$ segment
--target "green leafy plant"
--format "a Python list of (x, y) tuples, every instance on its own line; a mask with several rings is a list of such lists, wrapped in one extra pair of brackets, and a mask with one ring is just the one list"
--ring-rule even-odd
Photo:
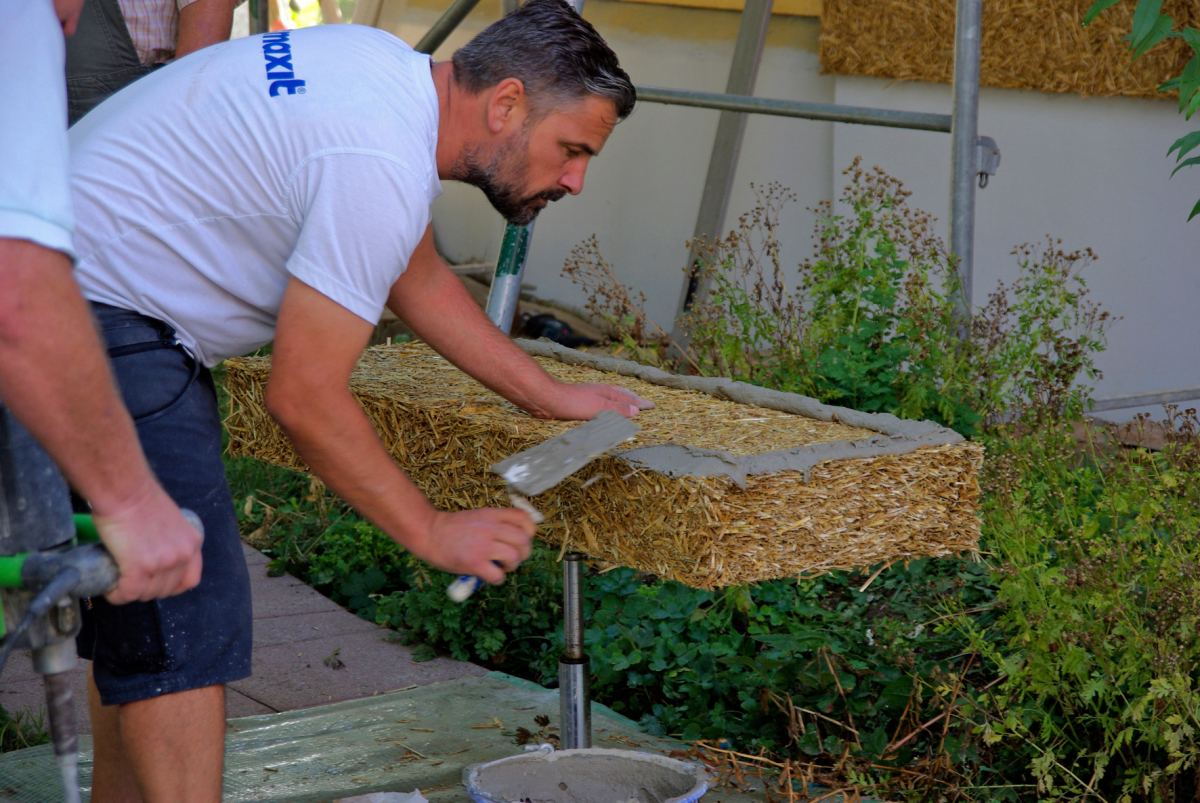
[(626, 357), (645, 364), (668, 367), (675, 361), (671, 353), (682, 355), (696, 372), (701, 370), (688, 353), (672, 340), (671, 336), (644, 312), (645, 294), (621, 284), (611, 266), (600, 253), (597, 235), (592, 235), (573, 249), (563, 268), (563, 273), (587, 288), (591, 292), (585, 307), (605, 330), (608, 336), (619, 344), (619, 352), (624, 351)]
[(593, 236), (574, 250), (563, 271), (589, 292), (588, 309), (608, 324), (621, 353), (639, 361), (703, 375), (722, 375), (867, 411), (938, 421), (971, 436), (981, 426), (1030, 413), (1077, 416), (1098, 373), (1093, 357), (1104, 348), (1113, 318), (1089, 300), (1082, 271), (1096, 256), (1089, 251), (1068, 253), (1049, 238), (1043, 250), (1024, 245), (1015, 250), (1021, 274), (1012, 286), (999, 284), (984, 307), (975, 311), (967, 339), (954, 304), (960, 281), (953, 260), (932, 230), (931, 216), (908, 206), (909, 193), (882, 169), (864, 170), (857, 159), (845, 172), (850, 178), (837, 208), (825, 202), (816, 209), (815, 254), (790, 278), (780, 263), (779, 214), (795, 196), (777, 183), (756, 191), (757, 204), (724, 239), (698, 246), (700, 287), (708, 287), (680, 322), (689, 337), (686, 346), (675, 342), (644, 313), (640, 296), (619, 282)]
[(780, 260), (779, 215), (782, 209), (796, 199), (793, 193), (774, 182), (764, 189), (753, 187), (758, 203), (739, 219), (737, 228), (716, 243), (692, 242), (699, 259), (694, 270), (700, 286), (709, 288), (696, 299), (690, 311), (681, 322), (690, 342), (688, 352), (697, 373), (735, 377), (757, 384), (773, 386), (789, 385), (796, 389), (809, 390), (811, 357), (804, 342), (811, 322), (799, 293), (793, 289)]
[(541, 673), (531, 668), (556, 659), (547, 650), (556, 628), (561, 628), (561, 571), (557, 563), (557, 551), (535, 541), (533, 553), (501, 586), (483, 586), (464, 604), (449, 603), (445, 589), (455, 578), (447, 573), (429, 570), (415, 577), (408, 587), (379, 598), (375, 622), (405, 631), (409, 641), (445, 651), (458, 660), (475, 661), (528, 678), (541, 679)]
[(1047, 239), (1043, 246), (1023, 245), (1014, 250), (1021, 271), (1011, 287), (1000, 281), (984, 306), (973, 314), (970, 356), (975, 405), (987, 415), (1000, 419), (1079, 421), (1086, 410), (1093, 383), (1102, 376), (1093, 358), (1106, 347), (1106, 333), (1116, 319), (1091, 301), (1082, 271), (1097, 257), (1090, 249), (1072, 252), (1061, 250), (1061, 241)]
[[(1200, 31), (1190, 26), (1176, 32), (1174, 19), (1169, 15), (1161, 12), (1162, 0), (1137, 0), (1131, 31), (1122, 41), (1128, 41), (1131, 57), (1135, 60), (1168, 38), (1181, 38), (1193, 54), (1179, 75), (1168, 80), (1159, 87), (1160, 91), (1178, 90), (1179, 96), (1179, 111), (1189, 122), (1200, 106)], [(1181, 137), (1172, 144), (1167, 153), (1168, 158), (1174, 153), (1177, 164), (1172, 173), (1172, 177), (1182, 168), (1200, 164), (1200, 156), (1186, 158), (1188, 154), (1200, 146), (1200, 129)], [(1096, 0), (1085, 14), (1083, 25), (1091, 23), (1104, 11), (1123, 0)], [(1200, 201), (1196, 202), (1188, 217), (1189, 221), (1200, 214)]]
[[(865, 589), (866, 575), (837, 574), (802, 582), (783, 580), (710, 592), (646, 578), (626, 567), (589, 575), (584, 582), (585, 645), (591, 661), (593, 698), (638, 721), (648, 732), (691, 740), (724, 740), (746, 751), (796, 756), (814, 777), (843, 783), (846, 760), (868, 769), (879, 762), (900, 772), (932, 747), (961, 759), (974, 751), (972, 734), (920, 730), (920, 724), (945, 707), (956, 676), (979, 674), (980, 664), (962, 660), (966, 640), (955, 630), (939, 627), (939, 608), (970, 609), (988, 617), (993, 593), (984, 566), (967, 560), (919, 560), (882, 575)], [(422, 584), (380, 599), (375, 621), (401, 629), (409, 639), (462, 660), (472, 660), (553, 687), (557, 681), (557, 660), (562, 648), (560, 572), (555, 551), (541, 545), (502, 588), (484, 588), (463, 605), (447, 605), (444, 591), (452, 577), (435, 572)]]
[(1066, 429), (1013, 434), (995, 445), (985, 512), (987, 540), (999, 602), (1007, 612), (988, 629), (975, 619), (955, 620), (985, 660), (1004, 680), (990, 691), (974, 695), (976, 720), (985, 742), (1021, 758), (1043, 801), (1174, 801), (1195, 799), (1200, 703), (1200, 547), (1200, 426), (1194, 410), (1169, 418), (1162, 451), (1085, 449), (1082, 463)]
[(869, 412), (890, 412), (908, 418), (932, 418), (970, 432), (980, 419), (971, 376), (971, 351), (962, 347), (953, 299), (961, 283), (943, 244), (931, 233), (932, 218), (908, 206), (904, 186), (878, 168), (865, 172), (857, 159), (848, 171), (852, 178), (842, 198), (846, 214), (833, 214), (830, 203), (822, 204), (818, 211), (816, 257), (801, 266), (802, 287), (811, 306), (809, 348), (814, 354), (814, 385), (820, 398)]
[[(850, 753), (878, 761), (898, 733), (903, 734), (927, 709), (918, 689), (948, 672), (964, 643), (930, 626), (932, 604), (947, 598), (966, 607), (977, 607), (991, 598), (982, 568), (968, 561), (916, 561), (880, 577), (870, 588), (859, 590), (865, 577), (841, 573), (807, 581), (775, 581), (710, 593), (671, 583), (645, 584), (632, 571), (619, 569), (589, 581), (590, 624), (585, 637), (594, 668), (594, 687), (618, 710), (637, 719), (651, 732), (675, 734), (686, 740), (727, 738), (744, 750), (763, 748), (782, 754), (791, 749), (811, 758)], [(906, 763), (925, 741), (915, 738), (898, 759)]]

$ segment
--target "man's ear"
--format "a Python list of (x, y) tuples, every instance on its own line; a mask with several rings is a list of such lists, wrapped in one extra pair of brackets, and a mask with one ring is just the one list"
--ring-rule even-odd
[(515, 78), (505, 78), (491, 90), (487, 108), (487, 124), (491, 134), (499, 134), (514, 122), (522, 124), (526, 113), (526, 98), (523, 82)]

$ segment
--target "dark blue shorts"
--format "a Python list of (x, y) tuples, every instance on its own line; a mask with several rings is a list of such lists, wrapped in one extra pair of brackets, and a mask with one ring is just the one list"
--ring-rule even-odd
[(249, 576), (242, 550), (235, 512), (222, 461), (222, 429), (212, 377), (175, 340), (171, 326), (129, 311), (93, 303), (122, 394), (153, 472), (176, 503), (197, 513), (205, 525), (202, 580), (194, 590), (166, 599), (115, 606), (98, 597), (84, 603), (84, 625), (77, 641), (80, 656), (92, 660), (95, 681), (104, 705), (121, 704), (229, 682), (251, 675), (252, 617)]

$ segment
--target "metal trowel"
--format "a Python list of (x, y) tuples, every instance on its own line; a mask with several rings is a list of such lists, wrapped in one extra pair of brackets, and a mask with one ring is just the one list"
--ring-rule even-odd
[[(610, 450), (634, 438), (641, 428), (635, 423), (612, 410), (606, 410), (584, 423), (529, 449), (516, 454), (491, 466), (491, 471), (505, 479), (513, 506), (529, 514), (536, 524), (540, 524), (544, 517), (525, 498), (546, 491)], [(484, 582), (476, 577), (465, 575), (455, 580), (446, 590), (450, 598), (457, 602), (466, 601)]]

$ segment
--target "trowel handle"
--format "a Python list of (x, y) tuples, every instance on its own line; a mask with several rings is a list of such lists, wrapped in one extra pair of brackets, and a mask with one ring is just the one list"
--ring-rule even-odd
[(447, 595), (452, 601), (460, 603), (464, 602), (478, 590), (485, 582), (478, 577), (467, 575), (461, 575), (447, 587)]
[[(447, 595), (452, 601), (460, 603), (464, 602), (480, 588), (484, 585), (484, 581), (478, 577), (467, 575), (461, 575), (447, 587)], [(492, 562), (497, 566), (502, 566), (497, 560)]]
[[(453, 602), (463, 603), (485, 583), (480, 578), (468, 575), (461, 575), (447, 587), (447, 595)], [(510, 491), (509, 497), (513, 507), (526, 513), (535, 525), (540, 525), (545, 519), (544, 515), (534, 507), (525, 497)], [(501, 566), (498, 561), (493, 561), (494, 565)]]

